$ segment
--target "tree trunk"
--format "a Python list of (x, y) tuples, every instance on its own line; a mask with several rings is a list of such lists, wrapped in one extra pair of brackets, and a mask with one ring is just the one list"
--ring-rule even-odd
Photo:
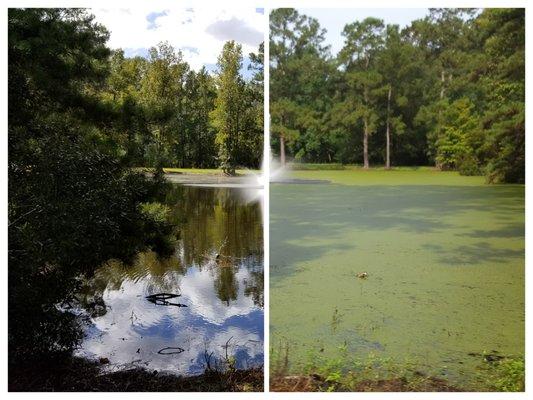
[(280, 163), (283, 167), (284, 166), (286, 162), (285, 151), (285, 139), (283, 135), (280, 135)]
[[(438, 116), (438, 126), (437, 141), (442, 135), (442, 106), (439, 107)], [(445, 90), (445, 73), (444, 69), (442, 69), (441, 74), (441, 85), (440, 98), (441, 102), (444, 98)], [(441, 165), (439, 163), (437, 159), (437, 154), (435, 154), (435, 166), (437, 169), (441, 169)]]
[(368, 152), (368, 138), (369, 134), (368, 129), (368, 122), (366, 116), (364, 119), (364, 134), (363, 147), (364, 165), (364, 169), (368, 169), (369, 167)]
[(392, 87), (393, 86), (389, 85), (388, 97), (387, 110), (386, 133), (386, 164), (385, 168), (390, 170), (390, 148), (391, 144), (390, 137), (390, 106)]
[[(364, 122), (364, 132), (363, 147), (364, 165), (364, 169), (368, 169), (369, 167), (368, 152), (368, 142), (369, 130), (369, 126), (368, 115), (363, 118)], [(368, 90), (366, 86), (364, 89), (364, 101), (366, 106), (368, 107)], [(368, 67), (368, 60), (369, 62), (368, 58), (366, 63), (367, 69)]]

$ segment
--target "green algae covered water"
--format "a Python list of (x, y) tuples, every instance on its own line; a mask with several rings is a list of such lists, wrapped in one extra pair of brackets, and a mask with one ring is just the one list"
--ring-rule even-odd
[[(343, 349), (345, 369), (369, 359), (387, 360), (389, 364), (408, 365), (422, 373), (446, 379), (453, 384), (466, 389), (485, 389), (486, 381), (480, 369), (485, 353), (518, 358), (524, 355), (524, 185), (486, 185), (480, 177), (462, 177), (457, 174), (427, 171), (299, 171), (291, 173), (293, 178), (329, 180), (329, 184), (273, 184), (271, 188), (270, 265), (270, 301), (271, 351), (284, 346), (290, 372), (303, 372), (310, 358), (319, 353), (322, 359), (339, 358), (339, 348)], [(369, 274), (365, 280), (355, 276), (362, 272)]]

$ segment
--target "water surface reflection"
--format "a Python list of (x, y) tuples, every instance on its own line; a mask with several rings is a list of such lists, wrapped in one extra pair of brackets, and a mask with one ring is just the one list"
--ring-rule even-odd
[[(138, 254), (131, 266), (113, 260), (101, 267), (83, 289), (80, 299), (91, 316), (86, 328), (86, 336), (78, 353), (90, 358), (107, 358), (110, 362), (107, 368), (114, 369), (136, 366), (188, 375), (200, 374), (204, 371), (208, 358), (212, 366), (215, 360), (231, 360), (239, 369), (263, 364), (263, 245), (260, 203), (251, 199), (244, 189), (228, 188), (208, 188), (176, 186), (166, 201), (171, 208), (172, 221), (179, 228), (178, 241), (173, 256), (164, 259), (150, 251)], [(146, 296), (162, 292), (180, 294), (170, 301), (187, 307), (157, 304), (147, 300)], [(160, 350), (167, 347), (177, 347), (185, 350), (178, 354), (159, 354)]]

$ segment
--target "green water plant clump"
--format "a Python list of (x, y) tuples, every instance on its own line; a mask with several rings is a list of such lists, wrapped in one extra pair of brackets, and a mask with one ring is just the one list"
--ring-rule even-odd
[(524, 357), (506, 357), (498, 361), (487, 366), (490, 377), (489, 384), (495, 391), (506, 392), (523, 392), (525, 389), (525, 362)]

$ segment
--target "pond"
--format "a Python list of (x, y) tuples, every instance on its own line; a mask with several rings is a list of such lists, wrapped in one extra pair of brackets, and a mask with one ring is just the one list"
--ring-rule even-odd
[[(271, 348), (278, 356), (278, 365), (271, 364), (271, 371), (279, 366), (279, 358), (286, 354), (290, 373), (301, 372), (319, 358), (343, 363), (344, 370), (355, 370), (366, 363), (392, 365), (445, 379), (462, 388), (487, 389), (487, 383), (482, 371), (485, 355), (519, 357), (524, 355), (524, 185), (485, 185), (481, 179), (413, 172), (388, 175), (377, 173), (374, 181), (371, 172), (342, 171), (331, 173), (302, 173), (292, 174), (301, 179), (330, 179), (330, 185), (275, 184), (271, 186), (270, 265), (270, 300)], [(366, 273), (366, 279), (357, 278), (359, 273)]]
[[(263, 365), (263, 298), (263, 234), (261, 208), (257, 191), (246, 189), (189, 187), (175, 184), (165, 203), (171, 208), (172, 221), (180, 232), (173, 256), (162, 258), (150, 251), (138, 254), (130, 265), (115, 261), (110, 261), (97, 270), (93, 278), (87, 281), (78, 297), (86, 310), (85, 337), (76, 354), (90, 359), (103, 360), (105, 369), (114, 370), (137, 367), (189, 376), (203, 373), (206, 367), (220, 367), (230, 363), (240, 369)], [(171, 299), (152, 302), (147, 296), (165, 293), (180, 295)]]

